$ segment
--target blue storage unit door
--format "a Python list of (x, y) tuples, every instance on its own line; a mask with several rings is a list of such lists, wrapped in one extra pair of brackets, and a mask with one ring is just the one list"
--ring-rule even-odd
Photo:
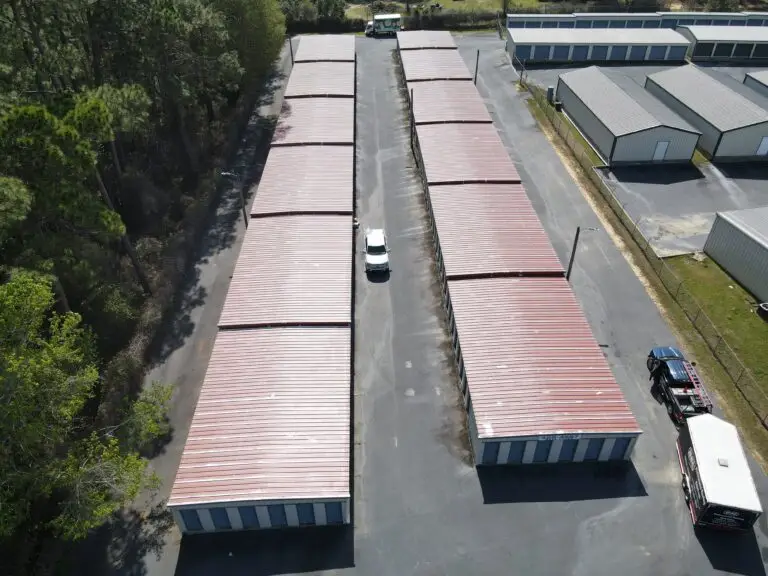
[(296, 505), (297, 509), (298, 520), (300, 525), (313, 525), (316, 523), (314, 513), (314, 509), (313, 504), (309, 503), (302, 503)]
[(528, 60), (531, 56), (531, 45), (516, 45), (514, 51), (516, 57), (521, 60)]
[(632, 439), (628, 438), (617, 438), (611, 451), (609, 458), (611, 460), (622, 460), (626, 451)]
[(661, 27), (664, 28), (670, 28), (674, 29), (677, 25), (677, 21), (675, 20), (662, 20), (661, 23)]
[(326, 516), (326, 520), (327, 524), (343, 524), (342, 511), (342, 506), (340, 502), (329, 502), (325, 504)]
[(603, 61), (607, 60), (608, 54), (608, 46), (600, 45), (596, 45), (592, 47), (592, 51), (591, 55), (590, 60), (595, 61)]
[(748, 43), (739, 43), (735, 46), (732, 57), (736, 59), (747, 59), (751, 56), (754, 44)]
[(627, 53), (628, 49), (628, 46), (612, 46), (610, 54), (609, 59), (613, 61), (622, 61), (626, 60)]
[(628, 21), (627, 22), (627, 28), (637, 29), (638, 28), (642, 28), (643, 26), (643, 21), (641, 20), (630, 20)]
[(272, 527), (278, 527), (287, 526), (287, 521), (285, 509), (284, 505), (269, 505), (268, 510), (270, 521)]
[(728, 26), (729, 22), (729, 20), (719, 19), (715, 19), (711, 22), (713, 26)]
[(598, 28), (603, 29), (608, 28), (608, 21), (606, 20), (594, 20), (592, 24), (592, 28)]
[(712, 20), (710, 19), (697, 19), (695, 23), (695, 25), (712, 25)]
[(542, 28), (557, 28), (557, 21), (551, 20), (546, 20), (542, 22)]
[(588, 57), (589, 50), (589, 46), (576, 45), (578, 46), (573, 46), (572, 57), (571, 55), (571, 60), (576, 61), (586, 61)]
[(643, 21), (643, 28), (660, 28), (662, 24), (660, 20), (647, 20)]
[(499, 450), (500, 446), (498, 442), (487, 442), (483, 443), (483, 447), (484, 445), (482, 463), (491, 465), (497, 463)]
[(564, 440), (561, 449), (558, 459), (559, 462), (572, 462), (574, 458), (578, 443), (578, 440), (572, 439), (570, 440)]
[(650, 51), (648, 56), (648, 60), (664, 60), (666, 55), (667, 50), (668, 46), (651, 46)]
[(667, 60), (674, 61), (683, 61), (685, 58), (687, 48), (683, 46), (671, 46), (667, 56)]
[(550, 45), (535, 45), (534, 48), (534, 60), (539, 61), (545, 60), (549, 60), (549, 56), (551, 47)]
[(575, 22), (575, 28), (590, 28), (592, 27), (592, 23), (591, 21), (583, 20), (579, 20)]
[(722, 58), (730, 58), (732, 54), (734, 47), (734, 43), (717, 43), (715, 47), (714, 56)]
[(567, 61), (569, 57), (570, 46), (554, 46), (552, 60), (557, 61)]
[(533, 461), (537, 463), (542, 463), (547, 461), (552, 445), (551, 439), (546, 441), (537, 441)]
[(507, 461), (508, 464), (518, 464), (522, 462), (523, 457), (527, 441), (515, 441), (510, 443), (510, 449)]
[(222, 508), (210, 508), (209, 511), (215, 528), (221, 530), (226, 530), (231, 529), (231, 525), (226, 509)]
[(254, 506), (239, 506), (238, 509), (242, 524), (244, 529), (256, 529), (260, 527), (256, 510)]
[(604, 438), (594, 438), (589, 440), (586, 452), (585, 451), (584, 461), (596, 461), (598, 458), (602, 449), (604, 442)]
[(731, 26), (744, 26), (746, 25), (746, 21), (744, 20), (731, 20), (729, 24)]
[(609, 22), (609, 28), (626, 28), (627, 26), (627, 21), (623, 20), (613, 20)]
[(629, 53), (629, 60), (634, 61), (645, 61), (648, 46), (631, 46)]
[(763, 20), (756, 19), (752, 19), (747, 21), (747, 26), (762, 26), (763, 24)]
[(520, 20), (510, 20), (507, 27), (510, 28), (524, 28), (525, 26), (525, 22)]
[(563, 21), (559, 23), (559, 28), (575, 28), (575, 24), (577, 24), (573, 21)]
[(526, 21), (525, 24), (525, 28), (541, 28), (541, 21)]
[(680, 26), (689, 26), (694, 24), (694, 20), (692, 19), (680, 19), (677, 25)]
[(202, 525), (198, 515), (197, 511), (193, 509), (183, 509), (179, 511), (187, 531), (202, 531)]

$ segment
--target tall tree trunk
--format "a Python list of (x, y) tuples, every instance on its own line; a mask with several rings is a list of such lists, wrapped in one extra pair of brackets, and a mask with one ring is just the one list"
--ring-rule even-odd
[(54, 279), (53, 286), (54, 292), (57, 298), (57, 302), (59, 309), (61, 313), (67, 313), (71, 312), (71, 310), (67, 296), (59, 277), (56, 275), (54, 275)]
[(110, 141), (110, 146), (114, 167), (115, 167), (118, 179), (121, 178), (123, 173), (116, 144), (117, 134), (114, 139)]
[(11, 0), (10, 4), (14, 19), (21, 39), (21, 43), (29, 64), (34, 71), (38, 88), (41, 94), (45, 92), (45, 88), (44, 79), (33, 50), (30, 46), (24, 32), (24, 28), (17, 0)]
[[(46, 51), (43, 45), (39, 27), (30, 7), (26, 1), (22, 0), (21, 6), (22, 6), (32, 36), (33, 42), (37, 49), (40, 56), (42, 66), (47, 68), (46, 55)], [(54, 86), (57, 91), (62, 91), (62, 84), (60, 79), (52, 71), (48, 70), (50, 78)]]

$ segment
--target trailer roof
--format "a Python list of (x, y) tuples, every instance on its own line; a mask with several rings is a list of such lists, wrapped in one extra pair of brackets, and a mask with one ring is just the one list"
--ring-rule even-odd
[(429, 187), (429, 196), (439, 239), (441, 254), (448, 279), (476, 277), (532, 275), (563, 276), (564, 270), (521, 184), (469, 184), (436, 186)]
[(263, 326), (305, 325), (349, 325), (351, 321), (352, 281), (352, 216), (319, 215), (292, 215), (254, 219), (246, 232), (219, 322), (219, 327), (228, 329)]
[(398, 46), (400, 50), (425, 49), (456, 49), (457, 47), (453, 37), (451, 33), (447, 31), (433, 31), (426, 30), (422, 31), (401, 31), (397, 33)]
[(472, 78), (458, 50), (430, 49), (423, 50), (404, 50), (399, 52), (406, 82), (434, 80), (471, 80)]
[(413, 94), (413, 116), (416, 124), (445, 123), (463, 122), (470, 123), (492, 123), (492, 120), (482, 99), (473, 83), (469, 81), (442, 81), (416, 82), (408, 84), (409, 96)]
[(295, 55), (294, 62), (319, 62), (324, 61), (353, 62), (355, 57), (355, 37), (351, 35), (337, 35), (327, 34), (325, 35), (304, 35), (300, 36), (299, 45)]
[(599, 347), (568, 283), (564, 278), (494, 278), (489, 279), (448, 281), (449, 293), (479, 437), (483, 439), (527, 437), (558, 434), (639, 434), (641, 430)]
[(203, 504), (349, 497), (351, 349), (351, 328), (285, 328), (220, 331), (217, 337), (168, 503), (170, 507)]
[(509, 37), (514, 44), (537, 45), (642, 45), (689, 46), (691, 42), (679, 33), (671, 29), (661, 28), (627, 29), (565, 28), (508, 28)]
[(355, 62), (305, 62), (294, 64), (284, 94), (285, 98), (320, 97), (354, 97), (355, 89)]
[(701, 482), (708, 502), (744, 510), (762, 512), (762, 507), (738, 432), (734, 425), (722, 420), (711, 414), (706, 414), (687, 418), (687, 426), (696, 457)]
[(285, 146), (307, 144), (354, 144), (354, 99), (346, 98), (314, 97), (316, 98), (302, 98), (284, 99), (278, 123), (273, 136), (272, 146)]

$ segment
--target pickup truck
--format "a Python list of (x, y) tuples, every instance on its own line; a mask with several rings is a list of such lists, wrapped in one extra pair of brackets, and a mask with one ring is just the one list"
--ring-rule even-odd
[(647, 367), (654, 382), (654, 387), (661, 397), (671, 418), (679, 425), (684, 424), (687, 418), (701, 414), (711, 413), (713, 409), (712, 401), (701, 383), (693, 364), (687, 361), (681, 351), (675, 347), (654, 347), (650, 352), (647, 359)]

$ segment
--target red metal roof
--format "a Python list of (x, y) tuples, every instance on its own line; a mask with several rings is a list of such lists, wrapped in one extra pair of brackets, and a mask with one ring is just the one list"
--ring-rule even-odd
[(328, 96), (333, 97), (353, 97), (355, 80), (354, 75), (354, 62), (306, 62), (294, 64), (284, 95), (287, 98)]
[(451, 279), (486, 276), (539, 275), (563, 276), (564, 270), (521, 184), (471, 184), (436, 186), (430, 187), (429, 194), (447, 277)]
[(397, 33), (398, 46), (399, 50), (426, 49), (456, 49), (457, 47), (453, 37), (449, 31), (402, 31)]
[(355, 55), (355, 37), (351, 35), (329, 35), (304, 35), (300, 36), (299, 46), (295, 53), (294, 62), (344, 61), (353, 63)]
[(435, 124), (416, 126), (421, 154), (426, 171), (427, 183), (431, 185), (440, 184), (458, 184), (482, 182), (514, 183), (520, 181), (520, 177), (499, 136), (492, 124)]
[(222, 331), (217, 336), (168, 504), (174, 506), (212, 503), (349, 497), (350, 389), (351, 328), (282, 328)]
[(284, 99), (279, 120), (273, 136), (272, 146), (280, 146), (310, 144), (354, 144), (354, 100), (347, 98), (329, 98), (317, 97), (313, 98)]
[(459, 50), (429, 49), (423, 50), (407, 50), (399, 52), (402, 63), (406, 82), (433, 80), (471, 80), (472, 77), (458, 51)]
[(449, 281), (449, 290), (479, 438), (508, 438), (567, 433), (639, 433), (640, 429), (565, 278), (496, 278), (490, 279)]
[(352, 252), (352, 216), (312, 215), (261, 218), (252, 220), (245, 236), (218, 326), (226, 328), (297, 324), (349, 324), (351, 320)]
[(272, 148), (266, 162), (251, 210), (251, 216), (287, 215), (292, 213), (337, 214), (353, 214), (353, 146), (285, 146)]
[(463, 122), (474, 123), (493, 123), (485, 105), (472, 81), (441, 81), (412, 82), (408, 84), (409, 96), (413, 95), (413, 111), (416, 124)]

